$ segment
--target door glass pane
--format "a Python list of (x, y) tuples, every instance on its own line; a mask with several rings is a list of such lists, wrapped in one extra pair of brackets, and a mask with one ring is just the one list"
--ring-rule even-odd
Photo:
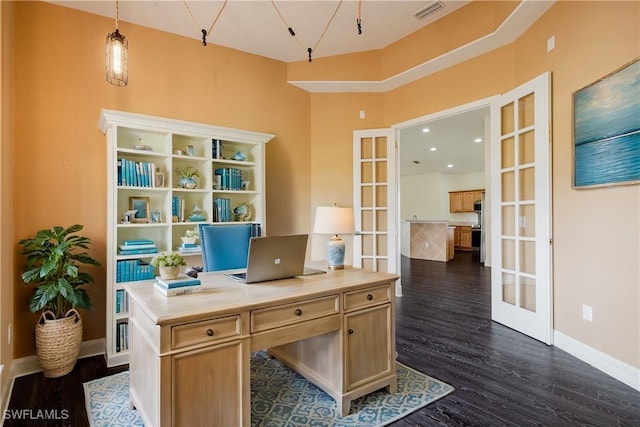
[(373, 207), (373, 190), (371, 186), (362, 186), (361, 189), (361, 206), (364, 207)]
[(377, 231), (382, 232), (386, 232), (387, 230), (387, 211), (385, 210), (378, 210), (377, 212), (376, 210)]
[(503, 239), (502, 242), (502, 267), (505, 269), (515, 271), (515, 241), (511, 240)]
[(376, 161), (375, 164), (375, 169), (376, 167), (375, 173), (376, 173), (375, 177), (375, 181), (379, 183), (386, 182), (387, 182), (387, 162), (385, 161)]
[(519, 164), (523, 164), (532, 163), (535, 161), (535, 144), (534, 146), (535, 138), (535, 133), (533, 129), (520, 135), (519, 142)]
[(514, 305), (516, 300), (515, 293), (515, 279), (516, 279), (515, 275), (507, 273), (502, 273), (502, 301), (509, 304)]
[(373, 155), (372, 138), (368, 137), (369, 138), (363, 138), (359, 141), (361, 141), (361, 158), (364, 159), (372, 159)]
[(536, 294), (535, 279), (526, 277), (520, 277), (520, 306), (525, 309), (534, 312), (536, 311)]
[(509, 171), (511, 172), (501, 173), (502, 181), (502, 197), (501, 202), (510, 202), (515, 200), (515, 175), (513, 171)]
[(375, 156), (377, 158), (386, 158), (387, 156), (387, 139), (384, 137), (377, 137), (376, 139)]
[(385, 234), (378, 234), (376, 239), (377, 243), (377, 255), (380, 256), (386, 256), (388, 255), (387, 250), (387, 235)]
[(376, 188), (376, 207), (386, 207), (387, 205), (387, 186), (385, 185), (377, 185)]
[(515, 236), (515, 206), (502, 206), (502, 234), (506, 236)]
[(514, 105), (512, 102), (501, 107), (501, 135), (505, 135), (514, 132)]
[(520, 271), (525, 273), (532, 274), (532, 275), (536, 273), (535, 264), (535, 241), (520, 241)]
[(377, 262), (377, 270), (375, 271), (382, 272), (388, 272), (388, 263), (387, 259), (383, 259), (378, 259)]
[(372, 231), (373, 229), (373, 215), (371, 210), (362, 210), (361, 213), (361, 220), (362, 230), (360, 231)]
[(362, 267), (364, 270), (373, 271), (374, 271), (373, 266), (373, 260), (370, 258), (364, 258), (363, 256), (362, 261)]
[(535, 205), (532, 204), (520, 205), (519, 225), (520, 229), (520, 235), (524, 237), (535, 237)]
[(519, 128), (521, 129), (526, 127), (533, 126), (534, 122), (534, 106), (535, 108), (534, 99), (534, 93), (529, 94), (519, 99), (518, 105), (519, 111)]
[(361, 165), (361, 183), (372, 183), (373, 181), (373, 176), (372, 163), (370, 162), (362, 162)]
[(534, 200), (535, 196), (535, 171), (534, 167), (528, 167), (520, 170), (519, 183), (519, 189), (520, 195), (519, 200)]
[(501, 165), (502, 169), (513, 167), (515, 163), (514, 140), (513, 136), (502, 140)]
[(373, 239), (373, 235), (369, 234), (365, 235), (361, 235), (362, 243), (362, 254), (366, 256), (370, 256), (374, 255)]

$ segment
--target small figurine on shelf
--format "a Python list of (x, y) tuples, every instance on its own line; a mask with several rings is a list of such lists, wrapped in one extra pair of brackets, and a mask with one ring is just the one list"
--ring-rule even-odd
[(196, 205), (195, 205), (192, 213), (189, 217), (188, 219), (193, 222), (200, 221), (204, 221), (207, 219), (206, 218), (203, 214), (201, 209)]
[(251, 210), (248, 204), (242, 203), (233, 209), (236, 221), (249, 221), (251, 217)]
[(180, 178), (178, 183), (179, 187), (188, 189), (192, 189), (196, 188), (198, 184), (195, 178), (199, 177), (200, 175), (199, 171), (192, 166), (188, 165), (189, 166), (181, 167), (176, 169), (176, 173)]

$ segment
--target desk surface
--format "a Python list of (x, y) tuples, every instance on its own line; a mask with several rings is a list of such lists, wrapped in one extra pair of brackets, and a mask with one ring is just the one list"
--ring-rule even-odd
[(227, 312), (236, 312), (240, 310), (253, 309), (272, 305), (276, 302), (284, 303), (290, 300), (299, 301), (307, 296), (314, 297), (371, 285), (387, 283), (398, 278), (395, 274), (373, 272), (352, 268), (346, 268), (341, 270), (330, 270), (326, 273), (251, 284), (245, 284), (232, 279), (219, 272), (200, 273), (198, 277), (202, 282), (204, 289), (201, 293), (167, 297), (153, 289), (153, 281), (130, 282), (124, 285), (129, 295), (155, 324), (160, 325), (180, 320), (193, 320)]

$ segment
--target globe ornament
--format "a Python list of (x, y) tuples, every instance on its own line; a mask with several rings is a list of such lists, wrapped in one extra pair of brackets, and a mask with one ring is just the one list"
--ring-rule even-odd
[(233, 211), (235, 216), (235, 220), (238, 221), (246, 221), (250, 220), (251, 215), (251, 211), (250, 207), (246, 204), (243, 203), (234, 208)]

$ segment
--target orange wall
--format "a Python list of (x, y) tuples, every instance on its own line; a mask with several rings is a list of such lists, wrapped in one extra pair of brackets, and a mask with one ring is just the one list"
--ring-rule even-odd
[[(112, 86), (104, 81), (104, 53), (106, 32), (113, 31), (113, 20), (41, 2), (17, 2), (16, 7), (15, 42), (15, 162), (15, 231), (10, 240), (14, 243), (40, 229), (58, 225), (85, 224), (84, 234), (93, 239), (92, 254), (104, 264), (106, 257), (106, 140), (97, 127), (100, 108), (121, 110), (247, 129), (278, 134), (267, 146), (267, 232), (272, 235), (308, 231), (310, 197), (309, 94), (285, 83), (286, 64), (210, 44), (205, 48), (198, 41), (122, 22), (119, 28), (129, 41), (129, 86), (125, 88)], [(19, 280), (24, 259), (18, 255), (14, 264), (16, 358), (34, 354), (33, 329), (37, 316), (29, 313), (27, 306), (31, 291)], [(94, 309), (84, 313), (84, 340), (105, 337), (105, 268), (93, 270), (96, 281), (90, 288)]]
[[(555, 330), (633, 367), (640, 368), (640, 271), (637, 263), (640, 257), (640, 185), (622, 186), (588, 190), (571, 189), (572, 157), (572, 93), (640, 55), (640, 2), (564, 2), (557, 3), (515, 42), (382, 95), (342, 94), (312, 95), (312, 153), (324, 151), (352, 156), (346, 148), (351, 138), (351, 129), (388, 126), (505, 92), (547, 71), (552, 72), (552, 138), (554, 254), (553, 258)], [(349, 200), (351, 187), (328, 187), (314, 176), (312, 183), (313, 200), (326, 199), (326, 193), (339, 200)], [(374, 120), (367, 122), (354, 120), (353, 104), (345, 103), (346, 99), (359, 101), (374, 100)], [(449, 16), (451, 27), (447, 34), (471, 24), (476, 19), (463, 8)], [(418, 52), (423, 39), (409, 37), (398, 44), (412, 43), (405, 52)], [(592, 305), (594, 321), (588, 322), (582, 319), (582, 304)], [(327, 161), (326, 156), (312, 158), (312, 171), (317, 172)], [(346, 170), (335, 171), (338, 180), (351, 180), (351, 170), (345, 161)], [(546, 53), (547, 39), (555, 35), (556, 50)], [(336, 138), (326, 139), (327, 129), (334, 129)], [(334, 62), (332, 68), (341, 69), (340, 63)], [(408, 61), (406, 66), (420, 63)], [(332, 81), (333, 74), (325, 78)], [(356, 71), (354, 81), (360, 76)]]

